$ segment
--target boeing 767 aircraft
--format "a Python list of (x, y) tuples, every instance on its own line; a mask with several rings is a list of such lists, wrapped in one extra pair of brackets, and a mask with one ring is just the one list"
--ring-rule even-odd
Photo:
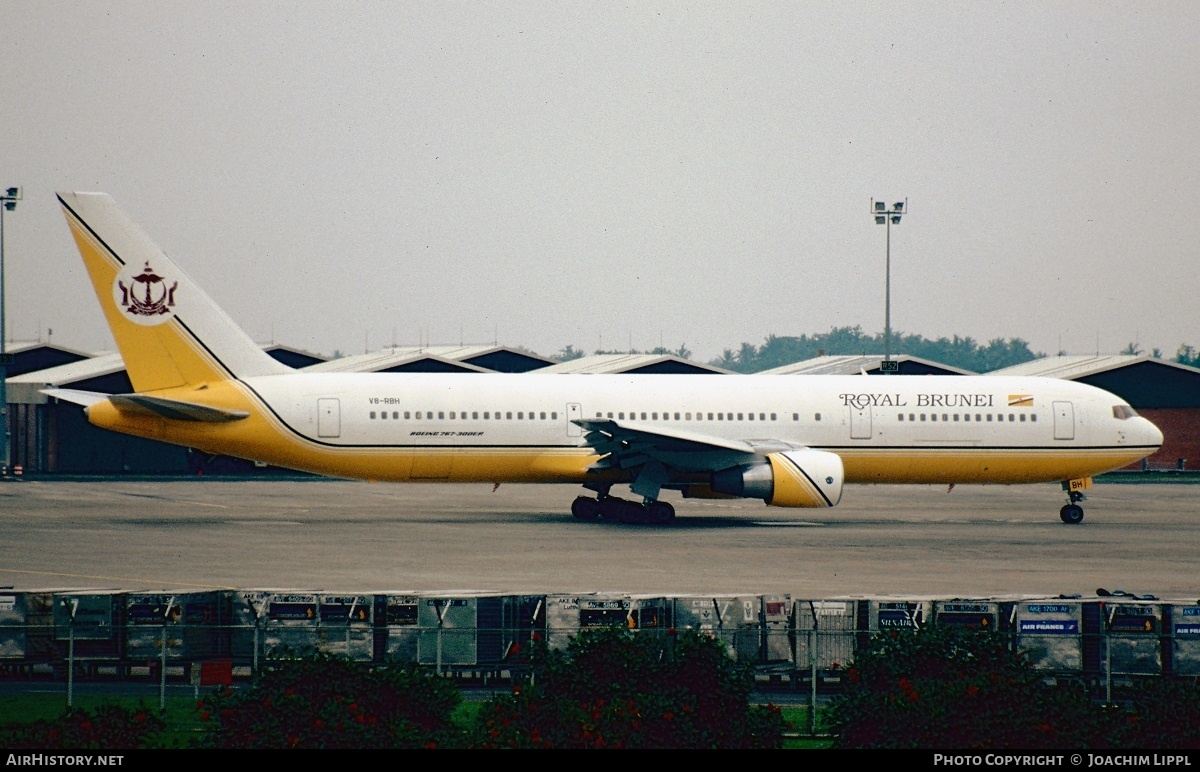
[[(770, 376), (314, 373), (298, 372), (270, 358), (103, 193), (60, 193), (59, 200), (136, 391), (118, 396), (54, 388), (46, 394), (84, 405), (90, 423), (116, 431), (319, 474), (384, 481), (578, 483), (593, 493), (576, 498), (570, 510), (580, 520), (667, 523), (676, 515), (662, 491), (679, 490), (686, 497), (745, 497), (784, 507), (832, 507), (840, 501), (844, 483), (1008, 484), (1062, 481), (1069, 500), (1059, 514), (1065, 523), (1081, 523), (1083, 492), (1093, 475), (1132, 464), (1154, 452), (1162, 443), (1162, 432), (1114, 395), (1083, 384), (1055, 379), (989, 376)], [(617, 485), (629, 485), (635, 501), (611, 495)]]

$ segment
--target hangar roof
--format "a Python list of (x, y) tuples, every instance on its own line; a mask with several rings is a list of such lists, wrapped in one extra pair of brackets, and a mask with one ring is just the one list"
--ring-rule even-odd
[(91, 357), (91, 353), (43, 341), (15, 341), (11, 340), (6, 343), (5, 347), (6, 353), (21, 353), (41, 349), (47, 349), (64, 352), (80, 357)]
[(727, 370), (681, 358), (673, 355), (639, 354), (604, 354), (583, 357), (540, 369), (537, 373), (558, 374), (622, 374), (627, 373), (650, 374), (729, 374)]
[(1041, 376), (1047, 378), (1064, 378), (1068, 381), (1102, 372), (1116, 369), (1152, 359), (1149, 354), (1098, 354), (1073, 354), (1060, 357), (1044, 357), (990, 372), (988, 376)]
[(43, 404), (48, 400), (39, 390), (49, 387), (63, 387), (76, 386), (83, 382), (102, 377), (124, 372), (125, 368), (121, 355), (116, 351), (49, 368), (8, 378), (8, 399), (12, 404)]
[[(837, 356), (831, 355), (817, 357), (787, 365), (762, 371), (756, 374), (777, 375), (794, 375), (858, 374), (865, 370), (867, 374), (881, 374), (881, 367), (884, 357), (880, 355), (857, 355)], [(899, 374), (912, 375), (968, 375), (972, 372), (909, 355), (896, 355), (891, 359), (899, 363)]]
[(297, 369), (305, 367), (328, 360), (327, 356), (313, 353), (305, 350), (279, 344), (271, 343), (262, 346), (264, 351), (277, 361)]
[(303, 372), (479, 372), (491, 372), (485, 368), (430, 353), (426, 350), (399, 348), (343, 357), (323, 362), (303, 368)]
[(89, 358), (93, 354), (41, 341), (8, 341), (4, 347), (5, 353), (14, 357), (7, 368), (8, 377), (11, 378), (21, 374)]
[[(526, 372), (554, 364), (554, 360), (516, 348), (494, 345), (440, 345), (436, 346), (417, 346), (391, 347), (374, 352), (331, 360), (311, 368), (312, 372), (379, 372), (396, 370), (446, 372)], [(422, 369), (420, 362), (426, 362), (430, 368)]]
[(1048, 357), (995, 371), (987, 375), (1018, 375), (1052, 377), (1078, 381), (1104, 389), (1123, 398), (1135, 408), (1200, 408), (1200, 369), (1150, 356), (1146, 354), (1134, 355), (1082, 355)]
[(451, 360), (463, 362), (489, 370), (500, 372), (527, 372), (555, 364), (555, 360), (521, 349), (506, 346), (482, 344), (484, 345), (446, 345), (440, 346), (410, 347), (413, 352), (422, 351)]

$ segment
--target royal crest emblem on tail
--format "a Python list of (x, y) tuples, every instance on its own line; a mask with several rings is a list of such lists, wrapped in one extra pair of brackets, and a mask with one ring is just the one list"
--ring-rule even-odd
[(143, 269), (135, 274), (133, 269), (127, 268), (119, 274), (114, 286), (114, 300), (131, 320), (143, 325), (156, 325), (168, 320), (172, 316), (175, 303), (175, 293), (178, 287), (178, 282), (172, 282), (168, 287), (168, 279), (156, 273), (147, 260)]

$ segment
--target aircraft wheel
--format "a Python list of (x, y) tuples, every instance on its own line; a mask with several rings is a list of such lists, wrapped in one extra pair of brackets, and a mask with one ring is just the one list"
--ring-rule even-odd
[(618, 520), (624, 524), (640, 524), (647, 522), (647, 511), (645, 507), (634, 502), (628, 501), (623, 501), (618, 516)]
[(1076, 504), (1069, 504), (1062, 507), (1060, 511), (1060, 517), (1064, 523), (1071, 524), (1079, 524), (1084, 519), (1084, 512), (1083, 508)]
[(595, 499), (584, 496), (580, 496), (574, 500), (571, 506), (572, 515), (577, 519), (583, 521), (593, 521), (597, 519), (599, 515), (599, 502)]
[(672, 505), (666, 502), (660, 501), (656, 501), (646, 506), (647, 521), (652, 524), (659, 525), (664, 525), (669, 524), (675, 519), (675, 511)]
[(619, 498), (613, 497), (606, 497), (598, 501), (598, 515), (605, 520), (612, 521), (619, 521), (625, 501)]

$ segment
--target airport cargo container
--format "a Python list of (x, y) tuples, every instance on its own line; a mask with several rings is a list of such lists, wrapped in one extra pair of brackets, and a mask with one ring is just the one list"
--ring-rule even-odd
[(86, 590), (55, 593), (52, 599), (54, 635), (60, 649), (64, 646), (68, 649), (68, 656), (95, 661), (121, 659), (123, 652), (123, 614), (124, 610), (121, 593), (115, 590)]
[(868, 617), (867, 631), (873, 634), (883, 631), (898, 630), (916, 631), (932, 621), (932, 600), (880, 599), (865, 601)]
[(387, 661), (409, 663), (417, 663), (420, 632), (418, 617), (419, 599), (416, 592), (392, 592), (383, 593), (383, 620), (376, 620), (385, 628), (383, 657)]
[(1157, 601), (1137, 600), (1122, 600), (1115, 603), (1112, 598), (1097, 602), (1101, 611), (1104, 634), (1101, 655), (1105, 657), (1104, 672), (1113, 675), (1159, 675), (1163, 673), (1163, 604)]
[(630, 627), (630, 616), (631, 598), (625, 594), (586, 593), (579, 594), (547, 595), (546, 600), (545, 626), (547, 643), (551, 649), (565, 649), (572, 638), (583, 630), (598, 627)]
[(318, 598), (318, 621), (315, 648), (324, 653), (344, 656), (357, 661), (373, 661), (375, 657), (375, 598), (373, 594), (329, 593), (319, 593)]
[(1200, 676), (1200, 604), (1193, 602), (1176, 602), (1168, 606), (1169, 614), (1166, 615), (1166, 628), (1169, 634), (1167, 653), (1167, 658), (1171, 665), (1171, 673), (1176, 676), (1191, 677)]
[(190, 591), (173, 592), (140, 592), (124, 594), (125, 622), (125, 655), (130, 661), (139, 659), (152, 660), (162, 657), (164, 640), (166, 644), (166, 656), (169, 660), (202, 661), (227, 654), (225, 618), (222, 612), (225, 602), (225, 594), (215, 591), (200, 592)]
[(803, 671), (828, 671), (841, 669), (852, 663), (859, 639), (859, 601), (850, 599), (816, 600), (797, 600), (793, 604), (794, 653), (793, 662), (796, 668)]
[(1059, 672), (1082, 672), (1084, 664), (1084, 631), (1085, 603), (1082, 599), (1058, 598), (1024, 600), (1017, 603), (1014, 619), (1015, 644), (1018, 650), (1026, 652), (1032, 664), (1038, 669)]
[(997, 632), (1007, 627), (1006, 610), (1001, 602), (996, 600), (962, 599), (934, 601), (934, 624), (940, 627), (960, 627), (988, 632)]
[(267, 589), (263, 590), (239, 590), (232, 593), (230, 649), (235, 660), (257, 667), (262, 658), (303, 654), (316, 648), (317, 609), (317, 593)]
[(679, 629), (694, 629), (722, 641), (730, 655), (739, 661), (754, 664), (790, 661), (789, 610), (790, 599), (786, 596), (736, 595), (702, 595), (677, 597), (673, 599), (675, 624)]
[(435, 665), (440, 669), (447, 666), (462, 667), (497, 668), (513, 664), (512, 655), (522, 653), (530, 642), (533, 631), (532, 615), (537, 605), (536, 599), (529, 596), (508, 595), (497, 593), (445, 593), (418, 595), (417, 617), (419, 633), (417, 659), (420, 664)]
[(27, 657), (29, 636), (28, 627), (28, 594), (9, 591), (0, 591), (0, 660), (23, 660)]
[(766, 664), (791, 662), (793, 658), (792, 644), (793, 612), (792, 599), (788, 594), (761, 595), (761, 617), (763, 629), (763, 642), (759, 662)]

